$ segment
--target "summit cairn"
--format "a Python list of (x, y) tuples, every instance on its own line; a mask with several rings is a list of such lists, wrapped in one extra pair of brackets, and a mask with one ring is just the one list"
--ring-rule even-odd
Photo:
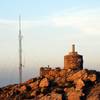
[(69, 54), (64, 56), (64, 69), (83, 69), (83, 56), (78, 54), (75, 50), (75, 45), (73, 43), (72, 48), (72, 52), (69, 52)]

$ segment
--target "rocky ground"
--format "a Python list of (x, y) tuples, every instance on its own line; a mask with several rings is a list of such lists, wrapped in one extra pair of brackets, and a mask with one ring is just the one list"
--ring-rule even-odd
[(16, 84), (12, 85), (9, 85), (5, 87), (0, 88), (0, 100), (100, 100), (100, 72), (98, 72), (91, 70), (84, 69), (82, 70), (70, 70), (64, 73), (65, 72), (61, 72), (57, 77), (57, 75), (51, 76), (41, 76), (37, 78), (33, 78), (25, 82), (20, 85)]

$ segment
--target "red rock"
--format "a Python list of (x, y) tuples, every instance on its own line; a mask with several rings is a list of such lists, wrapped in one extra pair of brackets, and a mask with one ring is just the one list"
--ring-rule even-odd
[(22, 87), (21, 85), (20, 91), (26, 91), (26, 89), (27, 89), (25, 85), (23, 85)]
[(78, 79), (82, 79), (83, 80), (85, 78), (87, 78), (88, 74), (86, 70), (81, 70), (77, 72), (69, 75), (67, 78), (68, 81), (73, 81)]
[(80, 95), (76, 93), (78, 92), (73, 91), (71, 92), (70, 92), (68, 96), (68, 100), (80, 100)]
[(85, 85), (83, 81), (80, 79), (76, 80), (75, 81), (75, 85), (77, 90), (78, 90), (82, 89)]
[(28, 85), (33, 89), (31, 90), (36, 89), (38, 88), (38, 86), (39, 82), (37, 81), (35, 82), (34, 82)]
[(36, 91), (33, 91), (33, 93), (32, 91), (30, 95), (32, 96), (36, 96)]
[(92, 74), (88, 76), (88, 79), (92, 81), (92, 82), (96, 81), (96, 75), (94, 74)]
[(39, 86), (39, 87), (43, 88), (41, 87), (48, 87), (49, 83), (47, 78), (45, 78), (41, 80)]

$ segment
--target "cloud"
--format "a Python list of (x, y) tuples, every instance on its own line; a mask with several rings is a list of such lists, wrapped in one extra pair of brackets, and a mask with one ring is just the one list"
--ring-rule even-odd
[(65, 27), (70, 27), (77, 30), (80, 30), (80, 32), (86, 34), (95, 35), (100, 33), (100, 27), (99, 29), (100, 23), (100, 11), (99, 9), (91, 10), (86, 10), (85, 8), (85, 10), (73, 12), (64, 13), (64, 15), (55, 16), (51, 18), (51, 22), (54, 27), (60, 27), (58, 28)]
[[(77, 30), (80, 31), (81, 34), (85, 34), (89, 35), (87, 34), (94, 35), (99, 35), (100, 30), (99, 25), (100, 27), (100, 9), (94, 8), (96, 9), (78, 9), (80, 8), (77, 9), (65, 10), (57, 14), (49, 16), (43, 16), (45, 17), (39, 20), (22, 20), (22, 26), (23, 30), (31, 30), (33, 28), (38, 28), (42, 27), (46, 28), (47, 27), (62, 28), (68, 28), (66, 27), (73, 29), (77, 31)], [(14, 27), (12, 28), (17, 27), (18, 29), (18, 21), (14, 20), (0, 20), (0, 27), (4, 27), (7, 28)]]

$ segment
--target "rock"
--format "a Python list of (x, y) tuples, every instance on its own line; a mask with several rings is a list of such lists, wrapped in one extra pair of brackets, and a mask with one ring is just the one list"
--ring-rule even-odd
[(83, 81), (80, 79), (74, 81), (77, 91), (78, 90), (82, 89), (85, 85)]
[(69, 76), (67, 78), (68, 81), (73, 81), (79, 79), (85, 80), (88, 76), (88, 74), (86, 70), (81, 70), (75, 73), (71, 74), (69, 74)]
[(36, 91), (32, 91), (34, 92), (31, 92), (31, 96), (35, 96), (34, 97), (36, 96)]
[(94, 87), (92, 88), (88, 96), (87, 95), (87, 100), (100, 100), (100, 83), (98, 84)]
[(88, 79), (92, 81), (92, 82), (96, 81), (96, 75), (94, 74), (92, 74), (88, 76)]
[(100, 96), (99, 95), (95, 95), (94, 97), (94, 95), (90, 97), (86, 100), (100, 100)]
[(55, 83), (56, 82), (58, 86), (64, 86), (65, 82), (66, 84), (66, 79), (61, 77), (59, 77), (55, 79)]
[(40, 82), (39, 87), (41, 88), (50, 86), (49, 85), (49, 83), (47, 78), (43, 78)]
[[(42, 97), (44, 97), (44, 94), (40, 94), (37, 96), (38, 100), (42, 99)], [(36, 100), (37, 100), (37, 99), (36, 98)], [(44, 99), (44, 100), (45, 100), (46, 99)]]
[(76, 93), (78, 92), (73, 91), (71, 92), (70, 92), (68, 96), (68, 100), (80, 100), (80, 95)]
[(31, 79), (25, 82), (28, 84), (29, 84), (33, 82), (33, 79)]
[(60, 74), (60, 77), (64, 77), (66, 74), (67, 70), (61, 70), (59, 74)]
[(32, 89), (33, 90), (38, 88), (38, 86), (39, 82), (37, 81), (35, 82), (29, 84), (29, 85)]
[(81, 100), (80, 97), (84, 95), (81, 90), (77, 90), (73, 88), (72, 89), (66, 90), (68, 98), (68, 100)]
[(51, 100), (62, 100), (62, 95), (54, 92), (52, 93), (51, 94)]
[(45, 95), (45, 96), (42, 97), (37, 100), (51, 100), (50, 96)]
[(54, 92), (53, 92), (48, 95), (46, 95), (40, 98), (39, 100), (62, 100), (62, 95)]
[(100, 99), (100, 74), (97, 75), (95, 72), (87, 70), (60, 70), (56, 69), (56, 73), (55, 72), (54, 69), (50, 72), (52, 73), (45, 73), (45, 75), (48, 75), (48, 78), (44, 77), (40, 77), (31, 79), (25, 82), (20, 85), (9, 85), (5, 87), (1, 88), (0, 89), (0, 100), (34, 100), (100, 100), (99, 97)]
[(20, 89), (18, 89), (22, 92), (27, 90), (25, 89), (27, 89), (25, 85), (23, 85), (23, 87), (22, 85)]
[(31, 79), (27, 81), (26, 80), (26, 84), (29, 84), (37, 81), (39, 79), (37, 78), (33, 78)]

